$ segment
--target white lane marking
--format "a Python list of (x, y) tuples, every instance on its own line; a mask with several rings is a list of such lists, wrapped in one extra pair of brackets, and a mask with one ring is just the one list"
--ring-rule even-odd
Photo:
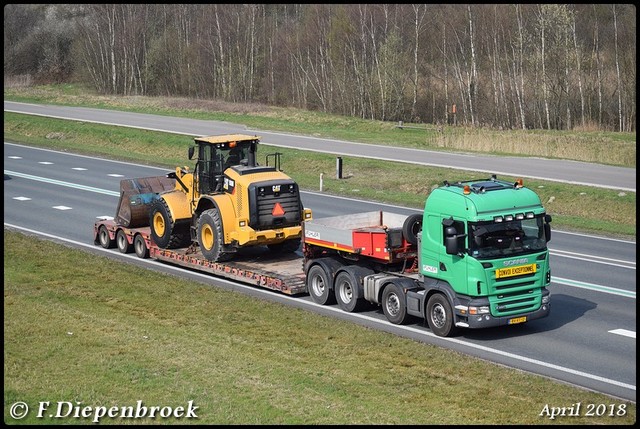
[(61, 206), (53, 206), (52, 208), (63, 211), (69, 210), (73, 209), (70, 207), (66, 207), (68, 206), (59, 205)]
[(613, 330), (607, 331), (610, 333), (628, 337), (636, 339), (636, 332), (623, 329), (615, 329)]
[(15, 197), (12, 199), (20, 201), (30, 201), (31, 199), (32, 198), (24, 197)]
[(632, 266), (623, 265), (615, 263), (608, 261), (613, 261), (620, 262), (619, 260), (597, 256), (578, 253), (559, 250), (550, 250), (550, 254), (555, 256), (586, 261), (593, 263), (597, 263), (620, 267), (623, 268), (636, 269), (635, 264), (636, 266), (636, 261), (624, 261), (624, 264), (634, 265)]
[(559, 277), (552, 276), (551, 281), (555, 283), (571, 286), (573, 287), (603, 292), (615, 295), (630, 297), (634, 299), (636, 298), (636, 292), (623, 289), (615, 288), (596, 284), (583, 282), (575, 280), (567, 279)]

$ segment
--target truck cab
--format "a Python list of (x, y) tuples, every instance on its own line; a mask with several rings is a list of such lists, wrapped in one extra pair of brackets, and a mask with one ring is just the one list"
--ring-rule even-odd
[(546, 214), (537, 194), (524, 186), (520, 179), (513, 183), (500, 180), (493, 176), (489, 179), (445, 184), (431, 193), (425, 204), (422, 232), (419, 237), (419, 265), (424, 285), (433, 284), (434, 288), (427, 288), (428, 294), (438, 292), (446, 294), (453, 307), (455, 326), (477, 328), (519, 323), (547, 316), (550, 310), (547, 286), (550, 282), (550, 272), (547, 243), (550, 239), (550, 216)]

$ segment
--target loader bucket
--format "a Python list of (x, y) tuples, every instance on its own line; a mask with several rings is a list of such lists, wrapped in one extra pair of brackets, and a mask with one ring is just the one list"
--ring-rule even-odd
[(151, 206), (154, 200), (158, 198), (158, 193), (175, 189), (175, 179), (168, 178), (165, 176), (150, 177), (130, 179), (123, 179), (120, 183), (120, 199), (117, 208), (115, 219), (117, 223), (130, 228), (149, 226), (149, 218)]

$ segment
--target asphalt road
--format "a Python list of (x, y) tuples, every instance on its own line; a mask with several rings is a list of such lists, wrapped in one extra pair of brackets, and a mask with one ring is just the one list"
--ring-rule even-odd
[(82, 121), (100, 123), (155, 130), (194, 136), (236, 133), (256, 134), (262, 137), (262, 144), (328, 153), (343, 156), (351, 156), (391, 160), (399, 162), (484, 172), (491, 174), (533, 178), (636, 192), (636, 169), (601, 165), (572, 161), (525, 157), (502, 157), (471, 154), (459, 154), (367, 144), (249, 129), (242, 125), (216, 121), (210, 121), (89, 108), (30, 104), (4, 101), (4, 111)]
[[(468, 330), (453, 338), (438, 338), (419, 322), (400, 327), (390, 324), (378, 309), (359, 313), (345, 313), (333, 306), (318, 306), (307, 297), (292, 297), (261, 289), (207, 276), (98, 247), (93, 244), (93, 224), (98, 216), (114, 216), (119, 193), (119, 181), (123, 178), (152, 176), (167, 173), (162, 169), (4, 143), (4, 226), (127, 262), (158, 270), (168, 271), (218, 287), (231, 289), (393, 333), (541, 375), (612, 396), (612, 403), (618, 398), (636, 401), (636, 279), (635, 275), (636, 243), (554, 230), (550, 244), (552, 258), (551, 315), (547, 318), (516, 326), (475, 331)], [(313, 208), (315, 217), (321, 217), (375, 210), (384, 210), (402, 213), (416, 213), (412, 209), (306, 192), (302, 196), (305, 207)], [(532, 404), (533, 411), (539, 413), (545, 404)], [(571, 398), (570, 403), (580, 399)]]

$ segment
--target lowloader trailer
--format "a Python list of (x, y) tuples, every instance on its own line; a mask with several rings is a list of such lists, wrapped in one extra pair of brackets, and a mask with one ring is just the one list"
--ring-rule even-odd
[[(493, 176), (489, 179), (447, 183), (432, 191), (426, 201), (423, 214), (408, 215), (377, 211), (308, 220), (303, 222), (302, 248), (296, 253), (274, 252), (265, 246), (247, 249), (231, 261), (213, 262), (203, 256), (196, 242), (185, 248), (162, 249), (154, 243), (148, 227), (129, 227), (114, 219), (99, 219), (94, 226), (94, 242), (105, 248), (117, 247), (123, 253), (134, 252), (141, 258), (150, 258), (291, 295), (309, 294), (314, 302), (323, 305), (336, 303), (343, 311), (354, 312), (373, 306), (380, 307), (388, 320), (396, 325), (406, 323), (412, 316), (424, 319), (434, 334), (445, 337), (455, 335), (463, 328), (473, 329), (520, 324), (550, 315), (550, 296), (548, 288), (551, 276), (547, 243), (550, 239), (550, 218), (536, 193), (523, 186), (522, 181), (506, 182)], [(135, 205), (153, 200), (154, 188), (136, 186), (149, 193), (122, 198), (117, 212), (122, 211), (123, 200)], [(120, 189), (131, 189), (124, 183)]]

